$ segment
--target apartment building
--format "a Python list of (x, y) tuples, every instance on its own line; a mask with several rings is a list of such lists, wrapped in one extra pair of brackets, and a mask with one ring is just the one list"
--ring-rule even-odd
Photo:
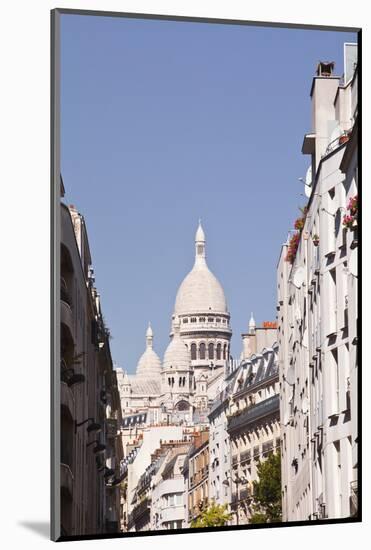
[[(109, 531), (119, 531), (119, 498), (111, 486), (114, 479), (118, 476), (122, 450), (119, 440), (109, 434), (108, 417), (114, 417), (120, 422), (121, 408), (109, 345), (109, 333), (104, 323), (100, 305), (100, 297), (95, 286), (86, 227), (83, 216), (73, 207), (61, 203), (60, 300), (60, 342), (61, 348), (60, 369), (61, 439), (60, 472), (61, 536), (97, 534)], [(110, 476), (106, 476), (109, 467), (105, 460), (110, 456)], [(65, 194), (61, 179), (61, 197)]]
[(187, 515), (187, 526), (191, 526), (191, 523), (198, 518), (202, 511), (207, 509), (209, 501), (209, 484), (208, 480), (209, 470), (209, 429), (204, 429), (194, 436), (193, 444), (186, 458), (183, 470), (183, 474), (185, 478), (185, 485), (187, 496), (187, 503), (186, 507)]
[(277, 272), (278, 303), (277, 308), (281, 396), (280, 404), (282, 424), (282, 482), (283, 521), (349, 517), (357, 514), (357, 447), (358, 439), (357, 416), (358, 367), (357, 251), (359, 242), (358, 225), (358, 180), (357, 157), (358, 129), (356, 44), (345, 44), (345, 75), (341, 78), (334, 75), (334, 63), (320, 62), (311, 87), (312, 113), (312, 131), (305, 135), (302, 150), (310, 159), (305, 188), (308, 201), (294, 233), (282, 247)]
[(270, 331), (270, 347), (266, 347), (243, 361), (236, 374), (234, 381), (233, 390), (229, 398), (229, 405), (227, 415), (228, 422), (227, 429), (230, 439), (231, 467), (230, 473), (223, 482), (226, 486), (230, 486), (231, 496), (230, 508), (233, 515), (231, 523), (235, 525), (247, 524), (252, 513), (253, 482), (258, 480), (257, 466), (259, 462), (264, 460), (271, 452), (277, 452), (280, 448), (279, 380), (278, 367), (278, 345), (275, 341), (276, 331), (274, 327)]

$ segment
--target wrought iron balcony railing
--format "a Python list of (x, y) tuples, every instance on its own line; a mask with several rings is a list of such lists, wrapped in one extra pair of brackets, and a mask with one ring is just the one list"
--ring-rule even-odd
[(241, 428), (241, 427), (248, 426), (260, 419), (270, 415), (275, 414), (279, 415), (279, 395), (275, 395), (247, 409), (243, 410), (240, 414), (233, 416), (229, 418), (228, 427), (228, 431), (235, 431)]

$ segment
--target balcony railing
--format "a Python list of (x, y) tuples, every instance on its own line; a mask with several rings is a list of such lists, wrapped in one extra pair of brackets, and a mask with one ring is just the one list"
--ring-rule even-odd
[(66, 282), (65, 281), (62, 277), (61, 279), (60, 286), (60, 294), (61, 300), (68, 304), (71, 308), (72, 302), (71, 304), (71, 299)]
[(150, 512), (150, 508), (151, 500), (146, 497), (137, 505), (135, 507), (132, 512), (130, 519), (130, 520), (134, 522), (141, 516), (147, 513), (149, 516)]
[(229, 419), (228, 426), (228, 431), (233, 431), (237, 430), (242, 427), (246, 427), (252, 424), (260, 419), (273, 414), (279, 414), (279, 395), (275, 395), (247, 409), (243, 410), (240, 414), (233, 416)]
[(262, 450), (263, 456), (265, 456), (271, 452), (273, 452), (273, 440), (271, 440), (262, 444)]
[(250, 449), (241, 453), (241, 459), (240, 457), (241, 462), (243, 462), (251, 459), (251, 451)]
[(114, 437), (117, 435), (118, 423), (117, 419), (111, 418), (109, 418), (105, 420), (107, 432), (107, 436), (110, 437)]

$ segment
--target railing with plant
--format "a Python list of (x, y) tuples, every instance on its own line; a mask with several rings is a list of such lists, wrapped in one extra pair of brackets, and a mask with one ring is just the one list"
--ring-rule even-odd
[(358, 213), (358, 195), (354, 195), (356, 196), (350, 198), (347, 207), (347, 211), (350, 213), (345, 214), (343, 218), (343, 226), (347, 228), (348, 229), (352, 229), (357, 225)]
[(288, 246), (288, 250), (285, 259), (287, 261), (291, 264), (293, 264), (296, 256), (300, 241), (301, 234), (304, 227), (307, 214), (307, 206), (300, 208), (302, 214), (303, 215), (296, 219), (294, 225), (295, 233), (291, 237)]

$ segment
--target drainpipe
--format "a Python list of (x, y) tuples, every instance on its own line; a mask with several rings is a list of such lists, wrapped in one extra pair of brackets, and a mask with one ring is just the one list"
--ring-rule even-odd
[[(312, 445), (311, 438), (312, 428), (311, 417), (312, 411), (311, 388), (309, 372), (309, 332), (307, 327), (308, 335), (308, 346), (306, 350), (306, 362), (308, 366), (308, 399), (309, 403), (308, 408), (308, 422), (309, 444), (309, 451), (308, 455), (309, 465), (309, 471), (310, 493), (310, 519), (313, 520), (313, 497), (314, 493), (313, 482), (313, 478)], [(309, 239), (304, 240), (305, 244), (306, 274), (306, 289), (307, 307), (307, 311), (309, 311), (309, 307), (308, 300), (309, 296), (308, 289), (308, 270), (309, 266), (308, 261), (308, 243)]]

